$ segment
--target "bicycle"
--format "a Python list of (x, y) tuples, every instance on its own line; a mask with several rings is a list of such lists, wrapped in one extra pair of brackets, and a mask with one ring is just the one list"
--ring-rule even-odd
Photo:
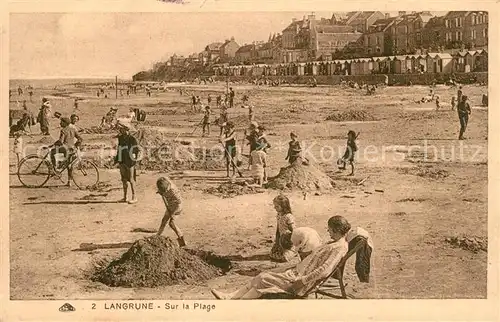
[[(17, 171), (17, 175), (22, 185), (28, 188), (39, 188), (44, 186), (50, 178), (55, 177), (61, 180), (62, 173), (67, 169), (72, 169), (72, 177), (67, 179), (73, 181), (77, 187), (81, 190), (94, 188), (99, 182), (99, 171), (96, 164), (89, 160), (82, 159), (78, 148), (74, 151), (69, 151), (68, 156), (59, 168), (55, 168), (50, 159), (50, 153), (51, 149), (54, 145), (42, 148), (49, 151), (42, 157), (37, 154), (30, 154), (20, 160)], [(39, 180), (33, 183), (29, 181), (30, 179)], [(88, 184), (83, 180), (90, 178)], [(95, 177), (95, 180), (91, 179)]]

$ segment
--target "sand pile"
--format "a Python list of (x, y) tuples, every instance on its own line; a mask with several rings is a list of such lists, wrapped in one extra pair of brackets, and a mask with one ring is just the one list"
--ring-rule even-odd
[(488, 246), (487, 238), (480, 237), (458, 236), (449, 237), (444, 240), (455, 247), (456, 247), (476, 253), (483, 251), (487, 252), (487, 244)]
[(171, 171), (194, 170), (216, 170), (225, 169), (225, 164), (222, 145), (220, 149), (209, 149), (202, 147), (197, 147), (182, 141), (174, 141), (170, 138), (167, 138), (165, 133), (153, 129), (143, 128), (138, 131), (136, 137), (143, 149), (143, 158), (140, 162), (140, 168), (146, 170)]
[(49, 145), (53, 144), (56, 140), (57, 139), (55, 139), (50, 136), (44, 136), (40, 138), (36, 143), (46, 144)]
[(450, 174), (447, 170), (434, 167), (431, 165), (423, 165), (421, 166), (409, 168), (403, 168), (399, 169), (399, 172), (405, 174), (415, 175), (421, 177), (436, 180), (447, 178)]
[(91, 279), (113, 287), (153, 287), (178, 284), (196, 284), (214, 278), (223, 274), (221, 269), (208, 263), (198, 256), (192, 254), (178, 247), (177, 243), (168, 238), (157, 236), (152, 236), (136, 241), (127, 252), (122, 255), (120, 259), (113, 261), (106, 267), (96, 271)]
[(326, 119), (328, 121), (342, 122), (347, 121), (375, 121), (376, 119), (373, 115), (365, 111), (354, 110), (350, 110), (348, 111), (340, 112), (336, 112), (328, 116)]
[(331, 179), (323, 170), (312, 164), (306, 164), (298, 162), (281, 169), (278, 175), (270, 179), (266, 187), (268, 188), (284, 190), (285, 189), (317, 190), (327, 190), (333, 188), (333, 184)]
[(204, 190), (204, 192), (218, 196), (224, 198), (230, 198), (241, 195), (248, 194), (253, 194), (260, 193), (264, 192), (264, 189), (256, 187), (249, 186), (244, 183), (223, 183), (216, 187), (210, 187)]
[(118, 134), (118, 130), (113, 128), (103, 127), (95, 126), (93, 126), (89, 128), (84, 128), (79, 131), (83, 134)]

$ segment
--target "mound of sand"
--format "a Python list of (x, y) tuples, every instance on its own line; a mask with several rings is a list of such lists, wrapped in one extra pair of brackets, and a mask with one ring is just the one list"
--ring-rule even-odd
[(375, 121), (376, 119), (374, 116), (369, 113), (365, 111), (353, 110), (348, 110), (350, 111), (336, 112), (328, 116), (326, 119), (328, 121), (342, 122), (347, 121)]
[(252, 194), (261, 193), (265, 191), (261, 188), (248, 186), (244, 183), (223, 183), (216, 187), (211, 187), (207, 188), (204, 192), (218, 196), (224, 198), (230, 198), (241, 195), (248, 194)]
[(54, 143), (55, 141), (55, 139), (50, 136), (44, 136), (40, 138), (36, 143), (38, 143), (50, 145)]
[(113, 261), (106, 267), (96, 271), (90, 279), (114, 287), (153, 287), (178, 284), (196, 284), (219, 276), (223, 274), (221, 269), (208, 263), (198, 256), (192, 254), (178, 247), (177, 243), (168, 238), (160, 236), (152, 236), (137, 241), (131, 246), (129, 250), (122, 255), (120, 259)]
[(89, 128), (84, 128), (79, 131), (83, 134), (118, 134), (118, 133), (117, 129), (100, 127), (98, 126), (93, 126)]
[(167, 138), (165, 133), (157, 130), (146, 128), (142, 128), (137, 133), (136, 137), (145, 152), (143, 154), (143, 158), (140, 162), (140, 168), (146, 170), (171, 171), (194, 170), (216, 170), (225, 169), (225, 163), (223, 157), (223, 149), (209, 149), (202, 147), (196, 147), (190, 144), (186, 141), (175, 141), (170, 138)]
[(305, 164), (297, 162), (289, 166), (281, 169), (278, 175), (270, 179), (266, 187), (269, 188), (282, 190), (287, 189), (314, 190), (327, 190), (333, 188), (333, 184), (331, 179), (323, 170), (312, 164)]
[(483, 251), (487, 252), (487, 244), (488, 246), (487, 238), (478, 237), (460, 236), (456, 236), (452, 237), (449, 237), (444, 240), (453, 246), (476, 253)]

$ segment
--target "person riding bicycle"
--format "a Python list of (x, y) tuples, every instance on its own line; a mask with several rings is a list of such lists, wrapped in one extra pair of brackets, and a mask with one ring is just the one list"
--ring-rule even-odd
[[(69, 157), (69, 156), (75, 153), (75, 149), (82, 145), (82, 139), (77, 130), (75, 126), (71, 126), (70, 119), (66, 117), (62, 117), (60, 121), (61, 130), (59, 139), (53, 144), (53, 148), (51, 149), (50, 154), (51, 161), (55, 169), (61, 168), (61, 165), (64, 165), (64, 162), (59, 163), (59, 166), (56, 165), (55, 155), (59, 153), (64, 154), (65, 162)], [(71, 186), (72, 172), (71, 167), (68, 167), (68, 179), (67, 186)]]

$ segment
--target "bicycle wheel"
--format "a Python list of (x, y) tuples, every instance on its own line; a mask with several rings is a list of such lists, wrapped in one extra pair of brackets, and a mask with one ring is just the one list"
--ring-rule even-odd
[(90, 189), (94, 187), (98, 184), (99, 180), (99, 172), (97, 166), (92, 162), (88, 160), (78, 160), (73, 163), (72, 167), (73, 171), (72, 172), (72, 179), (75, 184), (78, 188), (83, 190), (86, 189)]
[(50, 171), (51, 165), (49, 161), (36, 155), (32, 155), (26, 157), (22, 159), (19, 165), (17, 173), (18, 178), (22, 185), (29, 188), (36, 188), (41, 187), (49, 180), (50, 176)]

